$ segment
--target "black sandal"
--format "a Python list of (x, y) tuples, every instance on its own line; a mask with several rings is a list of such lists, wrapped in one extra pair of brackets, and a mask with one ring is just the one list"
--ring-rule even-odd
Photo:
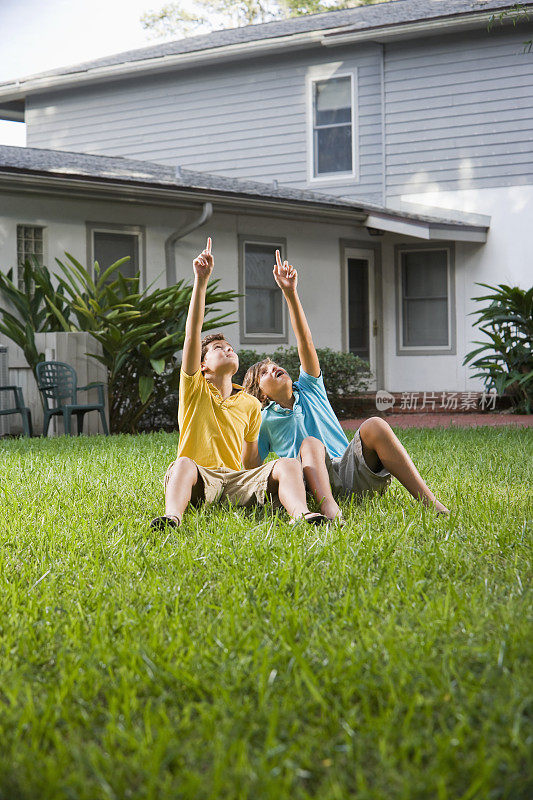
[(304, 522), (314, 526), (317, 526), (330, 523), (330, 520), (326, 516), (321, 514), (318, 512), (306, 512), (306, 513), (295, 519), (289, 525), (295, 525)]
[(154, 530), (164, 530), (169, 527), (172, 528), (178, 528), (182, 524), (177, 515), (165, 515), (163, 516), (154, 518), (150, 524), (150, 528)]

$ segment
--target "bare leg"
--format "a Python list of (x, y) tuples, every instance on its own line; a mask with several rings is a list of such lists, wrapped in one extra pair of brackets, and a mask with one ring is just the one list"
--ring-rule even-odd
[(196, 499), (203, 490), (203, 483), (200, 477), (195, 462), (185, 456), (177, 459), (173, 466), (165, 491), (165, 515), (177, 517), (180, 523), (184, 512), (188, 504), (192, 498)]
[(378, 417), (373, 417), (361, 423), (360, 432), (363, 454), (365, 460), (370, 469), (377, 472), (384, 466), (395, 477), (399, 480), (412, 496), (428, 507), (433, 507), (440, 513), (449, 514), (448, 510), (436, 497), (423, 480), (407, 452), (386, 421)]
[(278, 458), (268, 480), (267, 490), (271, 494), (277, 494), (282, 504), (291, 518), (295, 519), (309, 513), (301, 465), (298, 459), (292, 458)]
[(300, 458), (302, 465), (305, 482), (313, 494), (319, 506), (321, 512), (329, 519), (334, 519), (342, 516), (340, 509), (333, 496), (325, 460), (325, 446), (320, 440), (314, 437), (308, 437), (303, 440), (300, 450)]

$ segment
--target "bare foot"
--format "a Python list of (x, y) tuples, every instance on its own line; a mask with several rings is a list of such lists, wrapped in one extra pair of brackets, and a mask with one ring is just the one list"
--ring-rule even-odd
[(426, 506), (430, 508), (433, 507), (438, 515), (449, 516), (450, 512), (442, 503), (436, 499), (432, 502), (425, 503)]
[(333, 499), (328, 501), (324, 500), (320, 505), (320, 512), (330, 520), (334, 520), (340, 517), (342, 518), (342, 513), (337, 503)]

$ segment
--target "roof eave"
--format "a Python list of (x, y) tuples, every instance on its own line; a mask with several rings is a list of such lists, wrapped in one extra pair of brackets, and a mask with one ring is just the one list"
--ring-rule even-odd
[(136, 181), (123, 180), (119, 177), (111, 178), (71, 174), (65, 175), (35, 171), (0, 168), (0, 182), (5, 190), (57, 196), (64, 196), (67, 189), (69, 198), (76, 197), (87, 200), (116, 198), (123, 202), (174, 207), (190, 206), (191, 201), (201, 203), (208, 201), (215, 203), (218, 211), (238, 211), (249, 215), (280, 214), (285, 217), (288, 212), (295, 217), (337, 221), (426, 240), (486, 242), (488, 225), (473, 225), (430, 219), (420, 219), (400, 213), (372, 212), (356, 206), (340, 206), (316, 201), (262, 196), (237, 192), (175, 185), (154, 185), (142, 180)]
[(212, 189), (174, 185), (154, 185), (141, 181), (136, 182), (123, 180), (119, 178), (102, 178), (77, 174), (65, 175), (7, 169), (0, 170), (0, 182), (6, 190), (21, 192), (33, 191), (36, 193), (64, 195), (67, 188), (70, 197), (78, 196), (82, 199), (108, 199), (116, 197), (122, 201), (134, 203), (165, 205), (171, 206), (190, 205), (191, 199), (195, 202), (216, 202), (218, 211), (239, 209), (248, 213), (293, 212), (316, 219), (317, 215), (323, 218), (336, 219), (353, 223), (362, 223), (367, 216), (367, 212), (353, 207), (335, 205), (304, 200), (270, 197)]
[(0, 88), (0, 101), (20, 100), (31, 94), (56, 89), (63, 89), (94, 82), (104, 82), (128, 77), (187, 68), (200, 63), (204, 65), (245, 58), (251, 55), (262, 55), (282, 50), (308, 47), (314, 44), (330, 47), (357, 42), (372, 41), (379, 42), (414, 36), (420, 32), (435, 33), (474, 27), (480, 23), (488, 23), (495, 12), (474, 12), (469, 14), (415, 22), (378, 26), (359, 31), (342, 26), (334, 29), (309, 31), (253, 41), (228, 45), (173, 55), (162, 56), (89, 69), (71, 73), (43, 76), (35, 75), (23, 80), (17, 80)]
[(459, 241), (485, 243), (487, 239), (489, 227), (480, 225), (471, 225), (463, 223), (457, 223), (411, 219), (400, 214), (394, 215), (374, 213), (368, 215), (365, 221), (365, 227), (412, 237), (429, 241), (435, 240), (442, 241)]
[(410, 22), (402, 22), (387, 26), (383, 26), (365, 30), (357, 30), (352, 26), (346, 26), (341, 30), (333, 30), (323, 34), (321, 44), (326, 47), (338, 46), (371, 39), (379, 43), (395, 39), (412, 38), (420, 32), (427, 33), (434, 35), (451, 31), (476, 29), (481, 24), (488, 25), (498, 11), (497, 9), (489, 12), (475, 12), (459, 15), (453, 15), (435, 19)]
[(307, 47), (312, 44), (320, 44), (321, 32), (314, 31), (303, 34), (293, 34), (272, 39), (241, 43), (173, 55), (169, 55), (106, 66), (65, 74), (49, 76), (31, 76), (27, 79), (6, 84), (5, 88), (0, 87), (0, 101), (23, 99), (31, 94), (58, 89), (64, 89), (94, 82), (105, 82), (129, 77), (133, 75), (137, 76), (187, 68), (200, 63), (204, 65), (247, 58), (251, 53), (261, 55), (290, 47), (291, 49)]

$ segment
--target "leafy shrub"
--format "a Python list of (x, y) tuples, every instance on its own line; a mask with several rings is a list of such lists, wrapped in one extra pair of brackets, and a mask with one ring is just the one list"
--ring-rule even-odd
[[(366, 390), (372, 375), (368, 363), (351, 353), (336, 351), (329, 348), (318, 348), (317, 353), (324, 378), (325, 387), (330, 401), (335, 412), (342, 413), (339, 401), (343, 396), (357, 394)], [(234, 380), (241, 383), (245, 373), (251, 365), (268, 356), (286, 370), (294, 381), (298, 379), (300, 364), (297, 346), (291, 347), (279, 347), (272, 354), (259, 353), (254, 350), (243, 350), (239, 352), (240, 368)]]
[[(139, 271), (133, 278), (126, 278), (119, 272), (114, 280), (110, 281), (110, 275), (129, 259), (121, 259), (102, 272), (95, 262), (95, 281), (89, 271), (67, 253), (69, 265), (58, 262), (65, 277), (57, 276), (60, 284), (69, 298), (71, 308), (78, 321), (78, 329), (89, 331), (102, 346), (102, 356), (94, 356), (108, 368), (108, 390), (111, 430), (117, 432), (135, 432), (138, 421), (154, 399), (155, 376), (167, 371), (167, 385), (176, 388), (179, 378), (179, 367), (174, 354), (183, 347), (186, 319), (193, 286), (182, 280), (172, 286), (151, 291), (151, 286), (141, 292)], [(217, 292), (219, 280), (209, 282), (205, 302), (206, 313), (205, 330), (226, 325), (231, 312), (209, 318), (219, 310), (214, 307), (216, 303), (232, 301), (237, 295), (233, 292)]]
[[(153, 393), (150, 402), (139, 417), (136, 426), (136, 431), (145, 433), (162, 430), (170, 433), (178, 429), (177, 420), (178, 396), (180, 363), (176, 358), (173, 363), (160, 374), (154, 374), (154, 380)], [(121, 389), (122, 396), (127, 397), (127, 390), (125, 384)]]
[[(156, 385), (159, 392), (164, 385), (171, 391), (176, 390), (179, 377), (179, 365), (175, 355), (183, 346), (186, 318), (193, 285), (184, 281), (163, 289), (140, 289), (140, 275), (126, 279), (119, 271), (112, 280), (112, 273), (129, 259), (123, 257), (102, 272), (97, 262), (94, 266), (94, 276), (71, 255), (66, 252), (66, 264), (56, 259), (61, 273), (54, 273), (58, 289), (53, 287), (49, 270), (29, 262), (24, 267), (25, 295), (12, 283), (12, 269), (6, 276), (0, 275), (0, 290), (9, 308), (0, 309), (3, 319), (0, 330), (22, 347), (33, 370), (44, 355), (36, 352), (35, 331), (87, 331), (101, 344), (102, 355), (89, 354), (107, 367), (110, 425), (112, 432), (134, 432), (138, 422), (155, 398), (156, 376), (165, 375)], [(218, 314), (217, 303), (232, 301), (238, 295), (231, 291), (221, 292), (217, 290), (218, 280), (209, 283), (206, 295), (206, 318), (203, 330), (221, 327), (233, 320), (228, 319), (232, 312)]]
[(483, 377), (486, 388), (494, 388), (500, 394), (507, 394), (511, 398), (516, 412), (530, 413), (533, 405), (533, 287), (526, 291), (519, 288), (501, 284), (496, 287), (482, 283), (478, 283), (494, 293), (474, 298), (478, 302), (491, 301), (486, 308), (471, 313), (480, 316), (475, 323), (488, 338), (485, 342), (475, 341), (481, 346), (467, 354), (463, 362), (479, 370), (473, 377)]
[(69, 310), (62, 286), (54, 288), (48, 267), (39, 265), (34, 256), (21, 266), (23, 287), (21, 290), (14, 281), (12, 268), (5, 274), (0, 271), (0, 293), (3, 303), (0, 312), (2, 319), (0, 323), (0, 331), (22, 349), (28, 364), (35, 376), (37, 364), (44, 359), (44, 354), (37, 350), (35, 336), (36, 332), (58, 331), (63, 330), (62, 325), (50, 309), (50, 304), (56, 307), (65, 320), (69, 320)]
[[(335, 412), (340, 416), (345, 416), (345, 411), (338, 401), (346, 394), (356, 394), (366, 389), (371, 375), (368, 364), (350, 353), (336, 352), (326, 348), (317, 350), (322, 369), (329, 398)], [(141, 431), (165, 430), (169, 432), (177, 429), (178, 381), (172, 382), (167, 372), (155, 377), (154, 400), (140, 418), (136, 428)], [(286, 369), (294, 380), (298, 379), (300, 364), (297, 347), (286, 347), (278, 349), (269, 356)], [(234, 383), (242, 383), (244, 375), (249, 367), (268, 355), (251, 349), (244, 349), (239, 352), (239, 369), (233, 379)], [(179, 376), (179, 365), (177, 371)]]

